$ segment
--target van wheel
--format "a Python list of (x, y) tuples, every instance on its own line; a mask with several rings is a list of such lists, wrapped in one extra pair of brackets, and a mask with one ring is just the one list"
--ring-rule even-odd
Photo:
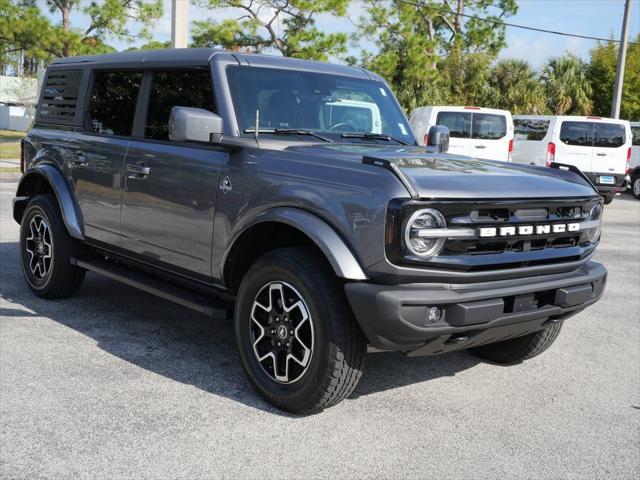
[(614, 196), (615, 195), (606, 195), (602, 198), (604, 198), (604, 204), (607, 205), (611, 204), (613, 202)]
[(84, 278), (85, 270), (71, 264), (71, 258), (80, 251), (81, 245), (69, 235), (61, 216), (55, 197), (49, 194), (35, 196), (28, 204), (21, 222), (20, 234), (21, 266), (25, 278), (30, 289), (39, 297), (50, 299), (69, 297), (76, 293), (80, 287)]
[(363, 373), (366, 350), (366, 340), (351, 312), (341, 284), (327, 264), (315, 251), (309, 248), (276, 249), (265, 254), (248, 271), (239, 288), (234, 314), (235, 334), (242, 365), (252, 385), (265, 400), (282, 409), (295, 413), (311, 413), (335, 405), (352, 393)]
[(632, 192), (635, 199), (640, 199), (640, 175), (637, 175), (633, 178), (632, 183)]
[(559, 335), (562, 325), (562, 321), (548, 326), (544, 330), (505, 341), (493, 343), (470, 349), (472, 353), (480, 357), (499, 364), (510, 365), (516, 364), (539, 355), (549, 348)]

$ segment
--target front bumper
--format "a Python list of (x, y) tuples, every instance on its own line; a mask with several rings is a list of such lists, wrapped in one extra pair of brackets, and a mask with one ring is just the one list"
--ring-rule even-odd
[[(541, 330), (548, 324), (565, 319), (597, 301), (604, 291), (607, 272), (603, 265), (595, 262), (588, 262), (576, 271), (547, 276), (468, 284), (425, 284), (381, 285), (369, 283), (347, 283), (344, 289), (357, 320), (372, 346), (377, 349), (406, 351), (410, 355), (432, 355), (512, 338)], [(443, 314), (437, 323), (429, 323), (427, 319), (427, 307), (441, 306)]]

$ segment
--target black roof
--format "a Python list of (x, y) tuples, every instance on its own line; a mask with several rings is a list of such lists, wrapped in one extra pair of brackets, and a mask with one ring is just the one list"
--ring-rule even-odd
[(51, 63), (51, 67), (89, 66), (103, 68), (133, 68), (188, 67), (207, 66), (212, 58), (218, 55), (231, 61), (235, 61), (240, 65), (268, 67), (312, 71), (367, 79), (380, 77), (363, 69), (341, 65), (269, 55), (239, 53), (210, 48), (184, 48), (180, 49), (136, 50), (99, 55), (91, 55), (60, 58)]

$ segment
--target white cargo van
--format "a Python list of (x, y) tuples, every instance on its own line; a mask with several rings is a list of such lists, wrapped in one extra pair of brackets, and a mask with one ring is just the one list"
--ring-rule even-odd
[(629, 179), (631, 189), (635, 198), (640, 200), (640, 122), (631, 122), (632, 139), (631, 156), (629, 170), (630, 170)]
[(513, 147), (513, 124), (510, 112), (504, 110), (467, 106), (428, 106), (414, 109), (410, 114), (409, 121), (416, 138), (422, 145), (426, 145), (428, 133), (431, 126), (440, 125), (448, 127), (450, 134), (449, 153), (466, 155), (482, 159), (510, 161), (511, 152)]
[(590, 116), (525, 116), (517, 115), (513, 117), (515, 132), (513, 156), (514, 162), (545, 166), (549, 166), (552, 162), (574, 166), (581, 170), (596, 186), (605, 199), (605, 203), (610, 203), (616, 192), (622, 191), (626, 183), (625, 178), (628, 172), (631, 150), (631, 129), (628, 121)]

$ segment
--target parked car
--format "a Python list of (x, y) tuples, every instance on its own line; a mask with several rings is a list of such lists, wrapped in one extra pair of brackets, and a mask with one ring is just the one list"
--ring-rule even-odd
[(640, 122), (631, 122), (632, 142), (630, 163), (629, 166), (629, 177), (628, 181), (632, 192), (636, 199), (640, 199)]
[[(465, 348), (497, 363), (515, 364), (539, 354), (553, 344), (565, 320), (600, 299), (606, 282), (606, 269), (592, 259), (600, 238), (602, 198), (579, 172), (486, 161), (446, 153), (447, 135), (445, 127), (433, 126), (430, 147), (418, 146), (402, 111), (387, 84), (379, 76), (362, 69), (287, 58), (224, 52), (210, 49), (167, 49), (59, 59), (47, 68), (35, 124), (23, 142), (22, 160), (26, 169), (18, 187), (12, 214), (20, 226), (20, 259), (26, 283), (37, 296), (50, 299), (74, 295), (88, 270), (212, 316), (233, 308), (234, 338), (245, 372), (258, 393), (274, 405), (293, 412), (313, 412), (336, 404), (352, 392), (362, 375), (367, 347), (405, 352), (409, 356), (438, 354)], [(381, 120), (381, 127), (343, 116), (327, 121), (339, 97), (375, 104)]]
[(513, 123), (510, 111), (469, 106), (427, 106), (417, 108), (411, 111), (409, 118), (410, 125), (418, 141), (423, 145), (428, 145), (428, 133), (431, 126), (438, 125), (446, 126), (450, 132), (450, 138), (449, 151), (456, 154), (465, 155), (480, 159), (504, 161), (510, 161), (513, 148)]
[(611, 202), (616, 192), (622, 191), (626, 184), (625, 177), (627, 173), (631, 152), (631, 129), (628, 121), (590, 116), (555, 116), (517, 115), (513, 117), (515, 132), (513, 161), (526, 164), (548, 166), (553, 162), (577, 167), (595, 184), (607, 203)]

